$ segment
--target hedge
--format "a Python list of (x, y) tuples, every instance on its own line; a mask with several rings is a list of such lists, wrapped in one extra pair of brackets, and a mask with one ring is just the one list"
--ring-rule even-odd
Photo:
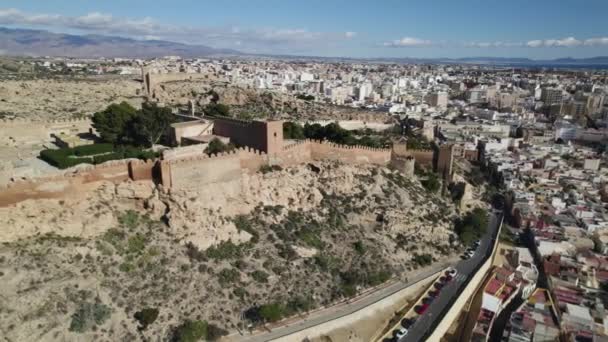
[(128, 146), (121, 146), (115, 149), (112, 144), (94, 144), (92, 145), (81, 146), (73, 148), (55, 149), (44, 150), (40, 152), (40, 158), (50, 164), (58, 168), (63, 169), (71, 167), (76, 165), (85, 163), (92, 164), (100, 164), (112, 160), (131, 158), (146, 160), (157, 158), (159, 154), (155, 152), (142, 150), (136, 147)]
[(58, 150), (44, 150), (40, 152), (40, 158), (50, 164), (58, 168), (63, 169), (80, 164), (85, 163), (93, 163), (93, 159), (89, 157), (75, 158), (68, 158), (72, 154), (65, 150), (72, 150), (70, 149), (62, 149)]
[(114, 152), (114, 147), (112, 144), (102, 143), (100, 144), (96, 144), (86, 145), (75, 147), (71, 149), (73, 154), (77, 156), (89, 156), (107, 153)]

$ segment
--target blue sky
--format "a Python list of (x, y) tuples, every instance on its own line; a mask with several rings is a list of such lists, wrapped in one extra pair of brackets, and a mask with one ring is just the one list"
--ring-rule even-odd
[(47, 29), (56, 32), (117, 35), (142, 39), (161, 39), (262, 53), (365, 57), (457, 57), (486, 56), (544, 58), (569, 57), (587, 57), (608, 55), (608, 0), (424, 0), (364, 0), (298, 0), (175, 0), (169, 1), (147, 0), (3, 0), (0, 4), (0, 26)]

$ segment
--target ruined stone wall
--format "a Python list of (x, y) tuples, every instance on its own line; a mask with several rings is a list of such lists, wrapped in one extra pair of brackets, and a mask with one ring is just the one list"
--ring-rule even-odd
[(123, 182), (131, 179), (130, 172), (130, 164), (133, 163), (131, 167), (136, 178), (141, 180), (146, 179), (151, 179), (153, 163), (143, 163), (138, 161), (124, 160), (108, 162), (100, 165), (85, 168), (81, 167), (74, 171), (67, 171), (66, 173), (55, 176), (14, 182), (0, 188), (0, 206), (8, 206), (29, 199), (54, 198), (60, 198), (76, 192), (84, 191), (88, 188), (87, 184), (103, 181), (109, 181), (117, 183)]
[(162, 152), (162, 159), (165, 160), (184, 159), (182, 158), (198, 157), (203, 155), (206, 148), (207, 148), (208, 144), (195, 144), (193, 145), (183, 146), (166, 150)]
[(0, 145), (19, 145), (23, 144), (27, 145), (36, 144), (40, 144), (53, 141), (52, 134), (65, 134), (86, 133), (93, 129), (91, 120), (87, 119), (67, 120), (39, 121), (35, 121), (20, 119), (12, 120), (0, 120)]
[[(167, 160), (161, 160), (144, 162), (137, 160), (124, 160), (108, 162), (97, 166), (75, 168), (55, 177), (16, 182), (0, 189), (0, 206), (8, 206), (27, 199), (58, 198), (86, 190), (90, 184), (102, 181), (108, 181), (118, 183), (130, 180), (149, 180), (162, 184), (165, 188), (178, 191), (190, 189), (216, 183), (230, 183), (236, 186), (244, 174), (257, 172), (261, 166), (271, 164), (275, 165), (290, 166), (318, 160), (333, 160), (351, 164), (367, 164), (388, 165), (391, 159), (391, 149), (378, 149), (361, 146), (347, 146), (324, 142), (305, 140), (285, 146), (280, 152), (272, 155), (250, 148), (240, 148), (228, 153), (211, 156), (204, 154)], [(232, 192), (237, 193), (236, 187)]]
[(131, 161), (128, 165), (129, 178), (135, 181), (146, 180), (155, 181), (155, 170), (157, 166), (155, 161)]

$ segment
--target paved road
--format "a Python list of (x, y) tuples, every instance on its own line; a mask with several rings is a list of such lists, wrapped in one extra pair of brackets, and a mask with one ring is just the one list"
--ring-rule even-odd
[(442, 263), (433, 266), (432, 268), (418, 275), (411, 279), (406, 283), (399, 281), (377, 291), (369, 294), (352, 302), (334, 306), (312, 314), (304, 319), (296, 321), (291, 324), (274, 329), (270, 332), (248, 336), (242, 336), (238, 341), (255, 342), (271, 341), (294, 333), (309, 328), (349, 315), (394, 294), (447, 267), (450, 263)]
[(409, 330), (408, 335), (400, 339), (399, 342), (422, 341), (428, 331), (435, 325), (433, 324), (437, 318), (450, 304), (452, 299), (458, 296), (461, 290), (461, 287), (467, 278), (473, 275), (477, 268), (491, 251), (494, 246), (495, 239), (492, 238), (497, 230), (500, 223), (500, 216), (492, 215), (490, 217), (489, 228), (481, 240), (480, 245), (472, 258), (459, 261), (454, 267), (457, 269), (458, 273), (454, 280), (446, 285), (441, 291), (439, 295), (431, 304), (424, 315), (420, 316), (414, 324)]

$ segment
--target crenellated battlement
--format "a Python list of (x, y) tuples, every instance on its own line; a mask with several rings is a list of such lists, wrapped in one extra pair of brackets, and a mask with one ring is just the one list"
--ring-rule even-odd
[(326, 140), (323, 141), (319, 140), (306, 139), (304, 140), (299, 140), (296, 142), (289, 145), (284, 146), (282, 151), (287, 151), (298, 148), (305, 145), (310, 144), (317, 144), (339, 149), (348, 150), (373, 151), (376, 152), (390, 152), (392, 149), (384, 148), (376, 148), (367, 146), (359, 145), (346, 145), (334, 143)]
[(262, 151), (257, 150), (247, 147), (240, 147), (228, 152), (217, 153), (210, 155), (204, 154), (173, 159), (163, 161), (171, 165), (177, 165), (187, 163), (193, 163), (202, 161), (215, 160), (235, 157), (236, 156), (244, 156), (249, 155), (264, 156), (267, 154)]
[(88, 124), (92, 122), (89, 118), (69, 119), (42, 120), (34, 120), (23, 118), (15, 118), (13, 119), (0, 119), (0, 127), (9, 127), (11, 126), (35, 124), (45, 126), (50, 126), (60, 124)]
[(433, 153), (435, 152), (431, 149), (408, 149), (407, 152), (414, 153)]

